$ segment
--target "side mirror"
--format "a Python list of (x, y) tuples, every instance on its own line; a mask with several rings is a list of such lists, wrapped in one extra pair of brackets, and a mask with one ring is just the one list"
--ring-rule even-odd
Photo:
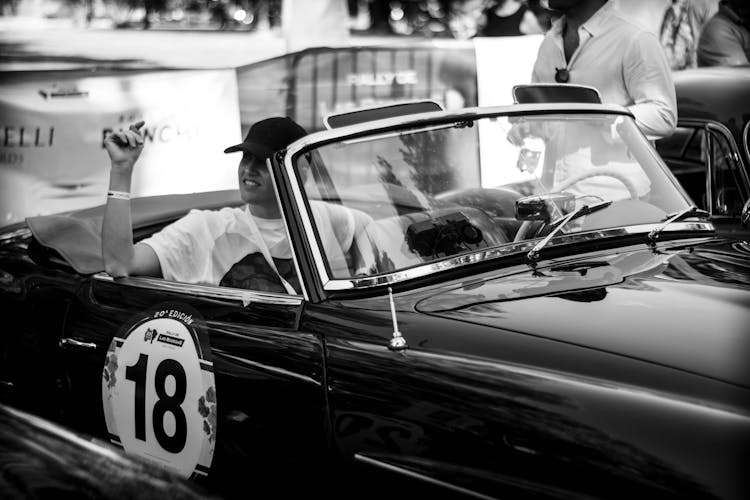
[(740, 219), (741, 224), (743, 228), (750, 229), (750, 200), (749, 198), (743, 207), (741, 212)]
[(554, 213), (558, 217), (569, 213), (575, 209), (575, 197), (572, 193), (563, 192), (559, 193), (524, 197), (517, 200), (515, 208), (515, 216), (517, 220), (528, 221), (541, 221), (548, 222), (552, 220)]

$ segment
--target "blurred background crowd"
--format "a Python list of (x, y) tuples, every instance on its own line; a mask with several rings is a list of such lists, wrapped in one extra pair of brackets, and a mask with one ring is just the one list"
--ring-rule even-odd
[[(535, 34), (547, 32), (555, 18), (555, 13), (547, 8), (545, 0), (314, 0), (332, 12), (345, 12), (344, 22), (352, 33), (437, 38), (469, 39), (475, 37)], [(30, 14), (50, 18), (71, 18), (80, 26), (96, 28), (237, 30), (256, 31), (280, 29), (283, 19), (282, 12), (311, 1), (277, 0), (0, 0), (3, 16)], [(750, 0), (618, 0), (626, 3), (626, 11), (656, 34), (664, 47), (673, 69), (699, 66), (747, 64), (750, 53)]]

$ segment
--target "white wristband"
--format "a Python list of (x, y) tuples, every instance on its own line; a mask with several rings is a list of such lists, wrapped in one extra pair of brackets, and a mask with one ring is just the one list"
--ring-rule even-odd
[(130, 200), (130, 193), (122, 191), (113, 191), (109, 190), (106, 197), (110, 198), (124, 200)]

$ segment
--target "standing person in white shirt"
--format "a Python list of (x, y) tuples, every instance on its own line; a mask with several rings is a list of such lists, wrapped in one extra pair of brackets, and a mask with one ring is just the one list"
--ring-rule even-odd
[(604, 103), (624, 105), (633, 113), (640, 128), (651, 140), (671, 135), (676, 125), (677, 113), (675, 90), (669, 65), (656, 35), (635, 24), (619, 13), (613, 0), (548, 0), (549, 8), (564, 14), (553, 25), (541, 44), (532, 74), (532, 81), (536, 83), (570, 83), (595, 87), (601, 95)]
[[(676, 96), (670, 69), (663, 50), (655, 34), (623, 17), (617, 10), (613, 0), (548, 0), (549, 8), (563, 15), (552, 26), (541, 44), (532, 74), (532, 83), (568, 83), (593, 87), (598, 90), (604, 103), (622, 105), (632, 112), (639, 127), (651, 141), (671, 135), (675, 129), (677, 118)], [(650, 184), (645, 174), (627, 158), (627, 152), (623, 149), (619, 158), (611, 155), (616, 149), (601, 146), (606, 140), (611, 144), (617, 137), (600, 137), (586, 129), (573, 133), (569, 126), (564, 136), (556, 136), (554, 143), (560, 158), (555, 167), (554, 180), (566, 179), (601, 165), (621, 168), (631, 179), (637, 188), (639, 197), (645, 197), (650, 189)], [(620, 182), (598, 175), (578, 183), (581, 192), (599, 192), (603, 198), (615, 200), (629, 195)], [(597, 154), (601, 151), (609, 151), (610, 157), (602, 158)], [(591, 185), (584, 189), (583, 184)]]
[[(246, 205), (215, 210), (195, 210), (143, 241), (133, 244), (129, 196), (130, 184), (134, 166), (143, 148), (142, 121), (132, 125), (128, 130), (114, 133), (105, 140), (105, 147), (111, 159), (110, 185), (102, 228), (102, 251), (106, 271), (113, 276), (146, 275), (181, 282), (217, 285), (293, 294), (298, 294), (300, 289), (289, 243), (266, 159), (306, 134), (302, 127), (288, 117), (274, 117), (257, 122), (250, 129), (244, 141), (226, 149), (224, 153), (243, 152), (238, 168), (239, 193)], [(347, 275), (345, 254), (352, 244), (356, 228), (371, 222), (370, 217), (338, 205), (311, 201), (311, 208), (333, 272)]]

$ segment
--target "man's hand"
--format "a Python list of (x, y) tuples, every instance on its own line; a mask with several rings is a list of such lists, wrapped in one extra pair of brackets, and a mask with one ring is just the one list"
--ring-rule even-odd
[(623, 140), (622, 135), (625, 131), (625, 119), (621, 116), (617, 116), (609, 125), (608, 130), (603, 131), (604, 139), (608, 145), (612, 145), (617, 144), (621, 144)]
[(112, 163), (112, 168), (119, 170), (131, 170), (142, 152), (144, 142), (142, 133), (140, 129), (144, 126), (144, 121), (139, 121), (130, 125), (129, 130), (113, 132), (105, 139), (104, 144)]
[(523, 144), (524, 139), (531, 134), (531, 127), (528, 122), (521, 120), (515, 120), (509, 119), (511, 126), (507, 133), (507, 140), (515, 146), (520, 148)]

